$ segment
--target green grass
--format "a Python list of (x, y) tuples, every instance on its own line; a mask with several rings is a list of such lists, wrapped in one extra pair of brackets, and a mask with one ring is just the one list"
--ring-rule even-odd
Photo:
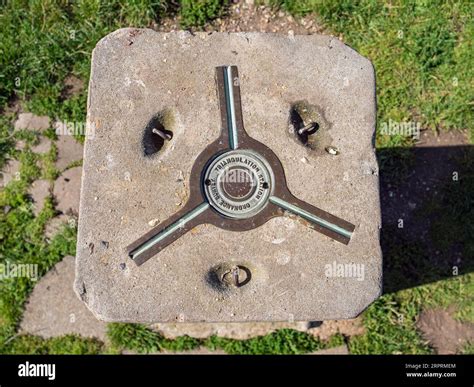
[(334, 335), (327, 341), (322, 341), (306, 333), (297, 331), (290, 329), (282, 329), (265, 336), (256, 337), (245, 340), (237, 340), (215, 337), (211, 337), (204, 342), (205, 346), (213, 350), (217, 349), (221, 349), (230, 354), (243, 354), (247, 355), (256, 354), (304, 354), (339, 346), (345, 343), (343, 336), (338, 334)]
[(66, 121), (84, 122), (86, 103), (86, 88), (77, 95), (64, 99), (64, 79), (71, 74), (88, 83), (91, 52), (97, 42), (104, 36), (120, 27), (150, 27), (161, 20), (164, 16), (179, 13), (184, 27), (202, 24), (206, 21), (219, 15), (223, 6), (223, 1), (210, 0), (197, 2), (193, 1), (183, 1), (181, 6), (176, 6), (174, 1), (146, 0), (118, 1), (81, 0), (77, 1), (11, 0), (1, 7), (0, 26), (0, 109), (13, 99), (18, 98), (27, 110)]
[(183, 28), (198, 27), (202, 26), (211, 20), (216, 18), (222, 14), (226, 1), (220, 0), (194, 1), (196, 0), (183, 0), (180, 2), (181, 6), (180, 10), (181, 20), (181, 25)]
[[(116, 353), (126, 349), (142, 353), (191, 350), (201, 346), (234, 354), (287, 354), (306, 353), (343, 344), (347, 340), (351, 353), (431, 353), (432, 349), (424, 342), (416, 328), (417, 317), (423, 308), (457, 306), (456, 319), (474, 321), (472, 261), (474, 254), (473, 225), (465, 220), (473, 218), (474, 167), (472, 153), (460, 162), (460, 182), (446, 184), (441, 201), (427, 203), (419, 216), (429, 216), (442, 212), (444, 217), (436, 216), (429, 231), (438, 249), (448, 251), (457, 240), (466, 260), (460, 267), (460, 275), (440, 281), (435, 280), (450, 269), (449, 265), (434, 266), (423, 245), (395, 237), (384, 256), (391, 270), (400, 274), (390, 282), (408, 288), (400, 291), (391, 290), (371, 305), (364, 314), (365, 334), (348, 339), (337, 334), (325, 343), (308, 334), (286, 329), (268, 335), (247, 340), (237, 340), (215, 337), (202, 340), (184, 336), (171, 341), (144, 326), (136, 324), (110, 324), (108, 333), (112, 346), (108, 347), (97, 341), (71, 335), (52, 339), (17, 334), (25, 302), (35, 283), (27, 278), (8, 279), (0, 282), (0, 353)], [(402, 180), (413, 164), (412, 154), (409, 149), (414, 144), (408, 137), (383, 135), (379, 127), (390, 120), (414, 122), (433, 130), (452, 130), (469, 129), (474, 142), (473, 94), (474, 64), (472, 5), (462, 1), (393, 1), (389, 3), (371, 0), (352, 1), (272, 0), (271, 4), (297, 15), (314, 13), (318, 22), (374, 63), (377, 75), (378, 117), (377, 144), (379, 148), (398, 148), (397, 152), (384, 152), (379, 161), (381, 170), (388, 172), (395, 183)], [(149, 27), (166, 17), (177, 15), (182, 27), (198, 30), (209, 21), (224, 14), (228, 2), (215, 0), (197, 1), (132, 0), (24, 1), (13, 0), (0, 5), (0, 112), (15, 100), (26, 110), (65, 121), (85, 122), (87, 86), (78, 94), (64, 98), (64, 78), (73, 74), (88, 85), (91, 51), (100, 38), (120, 27)], [(48, 198), (42, 212), (35, 218), (27, 191), (33, 181), (41, 177), (53, 181), (60, 173), (54, 167), (57, 151), (55, 145), (46, 155), (35, 155), (30, 148), (40, 140), (38, 132), (11, 130), (15, 114), (0, 115), (0, 168), (10, 157), (21, 161), (20, 177), (0, 192), (0, 207), (10, 209), (0, 212), (0, 262), (36, 263), (42, 276), (64, 256), (75, 253), (76, 230), (67, 226), (49, 242), (43, 235), (45, 224), (55, 215), (52, 198)], [(50, 128), (42, 135), (54, 141), (58, 138)], [(14, 143), (21, 140), (27, 144), (23, 151), (15, 150)], [(420, 280), (425, 285), (409, 288), (410, 282)], [(472, 342), (464, 347), (463, 353), (472, 353)]]
[(120, 26), (128, 26), (147, 27), (164, 9), (165, 3), (145, 0), (128, 2), (110, 1), (106, 2), (98, 1), (10, 1), (2, 7), (0, 23), (2, 34), (0, 41), (0, 63), (1, 73), (0, 104), (3, 105), (15, 95), (26, 105), (26, 109), (36, 113), (71, 121), (84, 121), (86, 91), (67, 100), (62, 99), (63, 82), (67, 75), (73, 74), (87, 82), (89, 74), (90, 54), (97, 41), (109, 32)]
[(0, 346), (0, 353), (5, 354), (31, 354), (35, 355), (52, 354), (98, 354), (104, 352), (104, 344), (95, 339), (85, 339), (75, 335), (68, 335), (56, 338), (44, 339), (38, 336), (26, 335), (21, 335), (8, 342), (2, 346)]
[(466, 345), (465, 345), (463, 349), (462, 354), (468, 354), (473, 355), (474, 353), (474, 343), (470, 343)]
[[(21, 164), (18, 179), (13, 179), (6, 187), (0, 191), (0, 226), (0, 264), (30, 264), (37, 265), (39, 277), (43, 275), (66, 255), (75, 255), (76, 230), (66, 227), (49, 242), (44, 235), (44, 228), (48, 220), (52, 218), (55, 214), (52, 197), (47, 197), (42, 211), (36, 217), (33, 212), (33, 204), (28, 194), (28, 189), (33, 181), (40, 178), (55, 180), (57, 173), (54, 164), (56, 157), (56, 149), (53, 144), (50, 151), (43, 155), (34, 154), (30, 148), (39, 141), (38, 134), (30, 131), (20, 131), (11, 136), (12, 130), (9, 123), (1, 120), (2, 131), (9, 134), (3, 148), (5, 157), (18, 159)], [(28, 352), (41, 353), (49, 352), (54, 353), (62, 349), (76, 353), (92, 350), (93, 343), (76, 337), (68, 339), (61, 344), (59, 339), (44, 340), (33, 337), (17, 336), (17, 330), (23, 311), (23, 306), (29, 294), (36, 282), (32, 279), (23, 277), (17, 278), (3, 278), (0, 282), (0, 353)], [(25, 143), (25, 147), (22, 151), (14, 149), (14, 141), (22, 139)]]
[[(457, 317), (464, 321), (474, 322), (472, 313), (474, 273), (460, 276), (417, 287), (383, 295), (364, 312), (364, 325), (366, 329), (366, 333), (360, 336), (352, 337), (349, 342), (349, 349), (351, 353), (358, 354), (423, 354), (432, 353), (432, 349), (424, 342), (416, 328), (416, 323), (419, 313), (425, 308), (456, 306), (458, 310)], [(417, 259), (417, 255), (411, 258)]]
[(0, 118), (0, 168), (3, 168), (7, 161), (10, 155), (15, 144), (15, 140), (11, 134), (10, 123), (8, 117), (2, 115)]
[(230, 339), (213, 336), (206, 339), (196, 339), (185, 335), (174, 340), (166, 339), (160, 334), (140, 324), (120, 324), (109, 324), (108, 334), (114, 347), (117, 351), (130, 350), (140, 353), (153, 353), (163, 351), (185, 351), (195, 349), (202, 346), (214, 351), (219, 349), (231, 354), (303, 354), (344, 344), (344, 337), (335, 334), (329, 341), (324, 342), (306, 333), (288, 329), (282, 329), (270, 334), (245, 340)]
[[(373, 0), (356, 2), (344, 0), (330, 2), (313, 0), (293, 1), (271, 0), (271, 4), (282, 7), (297, 15), (315, 12), (321, 22), (329, 31), (342, 36), (345, 42), (372, 60), (377, 70), (377, 85), (379, 124), (391, 120), (420, 122), (422, 126), (437, 130), (470, 128), (474, 132), (473, 98), (474, 80), (472, 38), (474, 29), (469, 2), (455, 1), (395, 1), (388, 4)], [(86, 91), (65, 100), (62, 96), (64, 78), (72, 73), (87, 83), (90, 65), (90, 54), (96, 42), (103, 36), (117, 28), (126, 26), (147, 27), (159, 22), (164, 16), (177, 13), (183, 27), (198, 27), (222, 14), (227, 3), (221, 0), (194, 1), (186, 0), (180, 2), (140, 0), (126, 1), (9, 1), (2, 7), (0, 23), (0, 107), (16, 96), (32, 112), (71, 121), (84, 121)], [(378, 143), (384, 146), (406, 145), (406, 137), (378, 135)]]
[(172, 351), (182, 351), (195, 349), (201, 345), (201, 341), (197, 339), (186, 336), (181, 337), (176, 340), (170, 340), (140, 324), (124, 324), (117, 323), (108, 325), (108, 334), (113, 346), (120, 351), (126, 349), (141, 353), (153, 353), (165, 350)]

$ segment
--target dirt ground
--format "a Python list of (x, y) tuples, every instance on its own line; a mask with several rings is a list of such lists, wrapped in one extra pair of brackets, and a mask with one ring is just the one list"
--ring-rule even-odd
[[(249, 4), (250, 2), (245, 2), (239, 1), (231, 5), (224, 16), (213, 21), (205, 26), (205, 31), (232, 32), (260, 32), (290, 34), (310, 34), (321, 33), (324, 29), (314, 21), (315, 17), (313, 14), (309, 14), (302, 18), (296, 19), (286, 12), (282, 11), (275, 12), (268, 6)], [(166, 18), (158, 24), (153, 26), (154, 30), (166, 32), (181, 30), (178, 18)]]
[(455, 354), (459, 352), (461, 348), (469, 342), (473, 342), (474, 338), (474, 325), (467, 323), (462, 323), (456, 320), (452, 316), (454, 311), (452, 308), (448, 310), (438, 309), (432, 309), (424, 311), (420, 314), (417, 326), (420, 330), (424, 339), (426, 339), (438, 354)]

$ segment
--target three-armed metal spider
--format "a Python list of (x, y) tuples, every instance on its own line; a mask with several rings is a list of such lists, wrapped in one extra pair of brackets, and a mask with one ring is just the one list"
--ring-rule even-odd
[(272, 150), (249, 136), (244, 129), (241, 106), (239, 77), (236, 65), (216, 67), (217, 83), (221, 117), (221, 133), (219, 138), (205, 148), (195, 161), (190, 176), (190, 198), (182, 209), (131, 244), (127, 248), (128, 254), (137, 265), (141, 265), (174, 241), (199, 224), (208, 223), (226, 230), (237, 231), (251, 230), (262, 225), (272, 218), (283, 215), (287, 211), (304, 218), (313, 229), (341, 243), (348, 244), (355, 227), (354, 225), (305, 202), (295, 197), (288, 189), (282, 164)]

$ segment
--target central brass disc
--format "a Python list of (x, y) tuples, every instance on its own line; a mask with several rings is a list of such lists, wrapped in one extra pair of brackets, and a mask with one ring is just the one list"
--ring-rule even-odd
[(213, 160), (207, 169), (204, 178), (204, 192), (211, 206), (221, 214), (228, 217), (235, 218), (247, 218), (253, 216), (265, 207), (272, 190), (273, 184), (273, 173), (267, 161), (261, 156), (252, 150), (240, 150), (230, 151), (220, 155)]

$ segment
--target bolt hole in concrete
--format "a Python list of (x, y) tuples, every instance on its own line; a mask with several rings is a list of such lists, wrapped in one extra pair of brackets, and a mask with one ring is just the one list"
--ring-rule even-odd
[(299, 143), (300, 143), (314, 150), (323, 150), (331, 143), (331, 139), (328, 133), (329, 126), (320, 107), (310, 104), (306, 101), (298, 101), (290, 106), (290, 115), (289, 119), (291, 132), (293, 132)]
[(216, 290), (221, 291), (226, 291), (235, 288), (241, 287), (249, 283), (252, 277), (250, 269), (243, 265), (228, 264), (224, 263), (225, 264), (220, 264), (210, 269), (207, 274), (206, 280), (209, 285)]
[(144, 155), (147, 157), (151, 157), (159, 152), (164, 147), (167, 142), (171, 141), (173, 137), (173, 132), (169, 129), (172, 125), (172, 115), (170, 111), (164, 111), (153, 116), (147, 125), (144, 131), (142, 143)]

